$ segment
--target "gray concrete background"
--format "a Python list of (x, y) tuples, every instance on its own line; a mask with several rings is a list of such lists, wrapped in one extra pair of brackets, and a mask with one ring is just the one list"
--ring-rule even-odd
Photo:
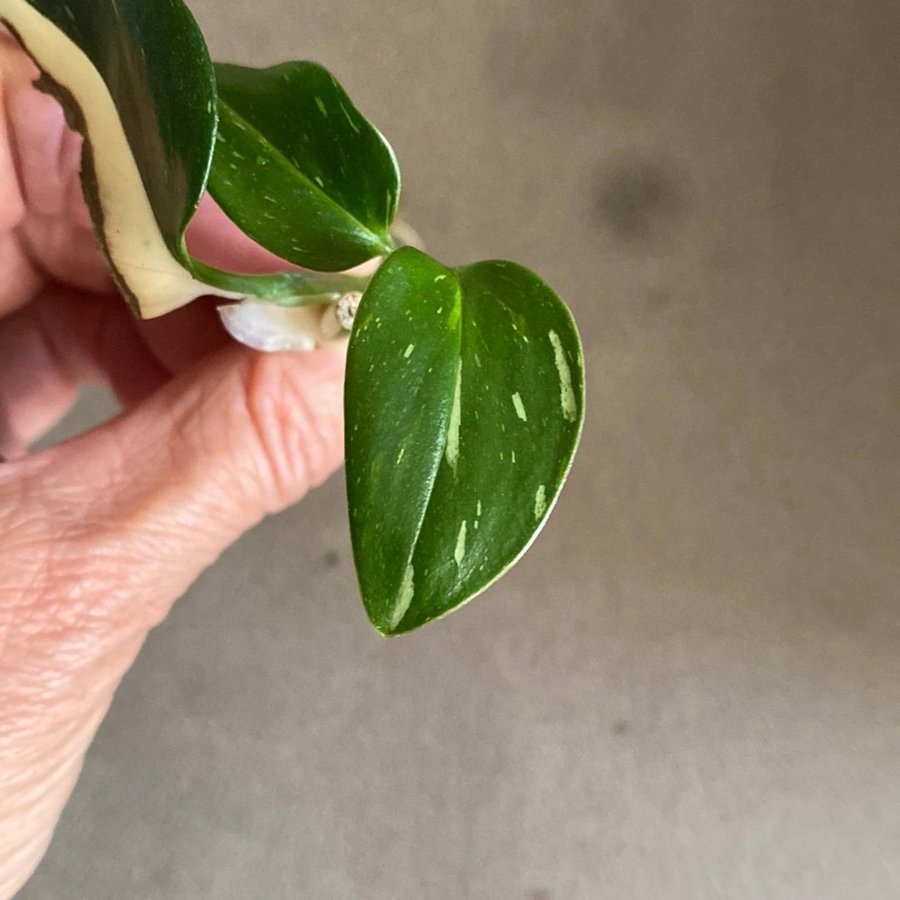
[(370, 631), (356, 595), (339, 479), (247, 537), (200, 581), (151, 640), (116, 698), (46, 862), (21, 897), (31, 900), (314, 898), (547, 900), (868, 899), (900, 897), (900, 304), (900, 8), (886, 0), (802, 3), (678, 0), (458, 0), (449, 4), (198, 0), (193, 4), (217, 55), (259, 63), (313, 56), (331, 67), (395, 145), (406, 175), (405, 212), (448, 263), (504, 255), (535, 267), (571, 302), (582, 328), (588, 362), (589, 414), (582, 451), (554, 518), (528, 557), (481, 601), (408, 639), (385, 642)]

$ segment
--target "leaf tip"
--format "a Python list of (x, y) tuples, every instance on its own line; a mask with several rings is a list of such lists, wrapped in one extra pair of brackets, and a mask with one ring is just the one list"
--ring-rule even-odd
[(401, 625), (413, 601), (415, 590), (414, 580), (415, 574), (414, 567), (410, 563), (406, 568), (403, 578), (395, 598), (385, 609), (377, 604), (366, 604), (369, 611), (370, 620), (375, 629), (384, 637), (391, 637), (401, 632)]

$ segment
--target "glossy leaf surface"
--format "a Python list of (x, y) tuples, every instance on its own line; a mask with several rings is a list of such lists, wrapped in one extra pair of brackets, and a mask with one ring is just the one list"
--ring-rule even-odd
[(345, 405), (348, 498), (355, 562), (365, 605), (375, 627), (385, 634), (406, 632), (443, 615), (477, 595), (516, 562), (545, 522), (566, 476), (577, 445), (583, 417), (583, 362), (577, 330), (565, 305), (535, 274), (509, 262), (484, 262), (452, 271), (410, 247), (394, 253), (377, 273), (362, 301), (350, 341)]
[(260, 70), (232, 65), (217, 65), (220, 123), (209, 190), (231, 218), (251, 237), (279, 256), (295, 264), (322, 271), (339, 271), (390, 250), (390, 226), (396, 213), (399, 190), (399, 175), (394, 155), (384, 138), (361, 114), (334, 78), (320, 65), (302, 61)]
[[(164, 241), (174, 255), (187, 263), (182, 238), (205, 188), (216, 131), (215, 77), (202, 34), (185, 4), (179, 0), (29, 0), (30, 5), (56, 26), (84, 51), (103, 79), (113, 99)], [(93, 152), (105, 152), (99, 146)]]

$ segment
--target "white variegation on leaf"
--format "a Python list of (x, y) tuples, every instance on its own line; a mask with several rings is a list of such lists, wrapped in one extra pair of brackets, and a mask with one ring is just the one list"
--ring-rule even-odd
[[(197, 277), (171, 250), (162, 233), (116, 105), (104, 79), (87, 54), (66, 33), (26, 0), (0, 0), (0, 18), (14, 33), (37, 65), (78, 107), (95, 178), (95, 227), (101, 231), (108, 261), (119, 286), (143, 319), (160, 317), (204, 295), (242, 302), (248, 293), (228, 289)], [(327, 306), (285, 309), (250, 299), (242, 303), (228, 304), (221, 314), (227, 329), (236, 339), (262, 351), (308, 350), (343, 333)]]
[(185, 305), (200, 296), (213, 294), (235, 300), (240, 296), (199, 282), (172, 254), (161, 233), (113, 99), (102, 77), (84, 51), (53, 23), (42, 15), (25, 0), (0, 0), (0, 18), (12, 28), (35, 63), (62, 88), (70, 93), (80, 108), (91, 146), (103, 149), (92, 156), (103, 221), (102, 226), (111, 263), (123, 287), (136, 302), (143, 318), (155, 318)]

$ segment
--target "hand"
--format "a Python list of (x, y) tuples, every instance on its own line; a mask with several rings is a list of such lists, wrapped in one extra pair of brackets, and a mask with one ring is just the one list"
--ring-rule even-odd
[[(11, 897), (38, 864), (81, 767), (83, 755), (149, 629), (164, 619), (171, 605), (228, 544), (266, 515), (298, 500), (339, 466), (342, 449), (342, 350), (336, 347), (304, 355), (261, 355), (232, 344), (220, 327), (214, 307), (200, 301), (161, 320), (140, 324), (116, 294), (97, 253), (77, 179), (81, 139), (67, 131), (57, 104), (30, 86), (36, 71), (10, 41), (0, 45), (0, 450), (8, 461), (0, 465), (0, 898)], [(114, 390), (124, 410), (119, 418), (66, 444), (27, 456), (25, 449), (69, 408), (81, 383), (103, 381)], [(239, 235), (213, 207), (201, 208), (193, 248), (208, 261), (244, 271), (265, 271), (273, 259)]]

